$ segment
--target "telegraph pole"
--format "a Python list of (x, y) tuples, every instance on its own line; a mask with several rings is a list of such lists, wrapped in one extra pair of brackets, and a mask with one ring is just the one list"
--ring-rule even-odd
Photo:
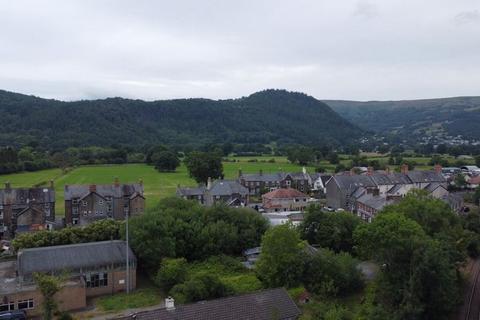
[(130, 290), (130, 282), (129, 253), (129, 213), (128, 206), (126, 205), (124, 206), (126, 225), (126, 293), (129, 294)]

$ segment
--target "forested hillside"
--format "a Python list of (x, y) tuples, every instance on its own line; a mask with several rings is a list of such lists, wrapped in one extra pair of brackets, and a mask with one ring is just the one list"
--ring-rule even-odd
[(417, 100), (391, 101), (371, 101), (367, 102), (332, 100), (323, 101), (334, 110), (347, 119), (364, 129), (384, 134), (391, 133), (407, 139), (413, 138), (418, 140), (424, 136), (446, 135), (453, 136), (461, 135), (468, 139), (480, 140), (480, 97), (458, 97), (452, 98)]
[(49, 149), (59, 149), (72, 146), (105, 146), (118, 145), (135, 147), (162, 143), (170, 145), (195, 147), (209, 143), (243, 143), (247, 144), (276, 142), (280, 144), (294, 143), (319, 145), (324, 144), (335, 145), (358, 138), (362, 135), (362, 130), (342, 118), (325, 104), (305, 94), (288, 92), (283, 90), (266, 90), (243, 98), (230, 100), (182, 99), (150, 102), (117, 98), (68, 102), (49, 100), (0, 90), (0, 146), (11, 145), (15, 146), (33, 143)]

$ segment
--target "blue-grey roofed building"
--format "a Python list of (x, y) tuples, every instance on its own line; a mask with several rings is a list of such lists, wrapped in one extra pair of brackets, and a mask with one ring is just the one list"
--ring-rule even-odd
[(190, 187), (178, 187), (176, 192), (177, 196), (187, 200), (194, 200), (203, 205), (210, 206), (222, 203), (234, 207), (243, 207), (247, 205), (249, 201), (249, 194), (248, 189), (243, 186), (236, 180), (218, 180), (212, 181), (209, 179), (206, 186)]

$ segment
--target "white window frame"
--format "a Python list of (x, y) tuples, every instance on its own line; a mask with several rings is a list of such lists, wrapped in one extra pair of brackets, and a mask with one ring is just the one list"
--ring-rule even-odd
[[(34, 299), (32, 298), (28, 299), (26, 299), (17, 301), (17, 306), (19, 310), (24, 310), (33, 309), (34, 307)], [(27, 308), (20, 308), (20, 303), (27, 303)]]

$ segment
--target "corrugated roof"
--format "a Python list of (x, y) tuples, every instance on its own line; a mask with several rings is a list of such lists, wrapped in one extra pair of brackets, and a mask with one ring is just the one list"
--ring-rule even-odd
[(253, 320), (272, 320), (270, 319), (284, 320), (297, 319), (301, 313), (297, 306), (289, 296), (286, 290), (282, 288), (271, 289), (253, 293), (218, 299), (198, 302), (191, 304), (177, 306), (174, 310), (161, 309), (137, 313), (134, 318), (130, 316), (118, 318), (116, 319), (159, 320)]
[[(18, 270), (20, 275), (27, 275), (38, 272), (73, 270), (83, 268), (105, 266), (114, 263), (124, 263), (126, 258), (126, 242), (118, 240), (113, 241), (106, 241), (44, 247), (40, 248), (32, 248), (20, 250), (17, 257), (18, 263)], [(129, 247), (129, 253), (130, 261), (136, 261), (135, 256)]]

